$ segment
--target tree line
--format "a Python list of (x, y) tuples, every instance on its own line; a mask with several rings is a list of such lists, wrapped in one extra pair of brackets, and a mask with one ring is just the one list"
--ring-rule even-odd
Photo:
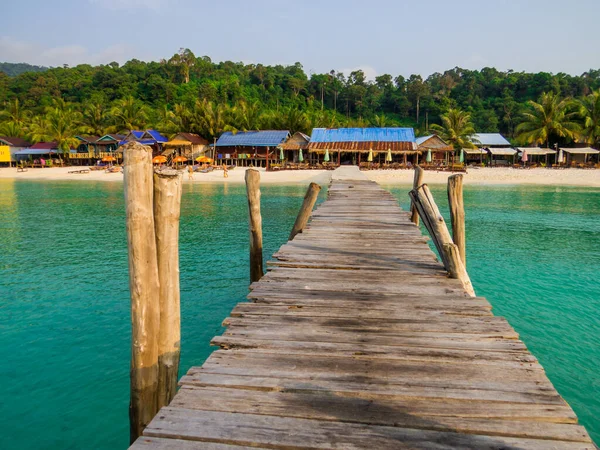
[(0, 135), (19, 136), (35, 140), (54, 140), (66, 148), (74, 143), (74, 135), (83, 133), (100, 135), (134, 129), (155, 128), (167, 134), (183, 131), (195, 132), (211, 140), (227, 130), (284, 129), (309, 133), (313, 127), (374, 126), (410, 126), (420, 135), (446, 127), (446, 137), (455, 143), (448, 125), (453, 119), (478, 132), (500, 132), (516, 143), (565, 144), (578, 139), (597, 146), (600, 134), (600, 70), (590, 70), (579, 76), (544, 73), (504, 72), (491, 68), (472, 70), (456, 68), (424, 78), (419, 75), (404, 76), (380, 75), (369, 81), (360, 69), (347, 74), (336, 71), (308, 76), (299, 62), (291, 66), (234, 63), (229, 61), (214, 63), (207, 57), (197, 57), (188, 49), (182, 49), (170, 58), (156, 62), (129, 61), (121, 66), (114, 62), (106, 65), (51, 68), (40, 72), (26, 72), (12, 77), (0, 71)]

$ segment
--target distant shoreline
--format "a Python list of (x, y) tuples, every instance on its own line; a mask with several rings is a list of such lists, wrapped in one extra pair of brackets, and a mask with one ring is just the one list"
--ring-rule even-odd
[[(558, 170), (541, 168), (529, 169), (497, 168), (472, 168), (464, 175), (464, 184), (469, 185), (489, 186), (508, 185), (536, 185), (559, 186), (600, 187), (600, 170), (570, 169), (562, 169)], [(122, 173), (106, 173), (102, 171), (92, 171), (83, 174), (67, 173), (79, 168), (73, 167), (30, 169), (26, 172), (17, 172), (16, 168), (1, 167), (0, 172), (0, 179), (56, 181), (123, 181)], [(332, 172), (324, 170), (304, 170), (267, 172), (263, 169), (258, 169), (261, 174), (261, 183), (280, 185), (307, 184), (314, 182), (323, 185), (329, 184)], [(205, 184), (243, 184), (246, 167), (238, 167), (229, 171), (226, 179), (221, 169), (208, 173), (194, 173), (194, 181), (189, 181), (187, 172), (183, 172), (184, 183)], [(371, 170), (363, 172), (368, 178), (383, 185), (410, 185), (413, 181), (413, 170)], [(424, 182), (431, 184), (445, 184), (450, 172), (425, 171)]]

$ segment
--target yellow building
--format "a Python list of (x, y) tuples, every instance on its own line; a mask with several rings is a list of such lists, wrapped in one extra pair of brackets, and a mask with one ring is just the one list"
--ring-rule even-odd
[(11, 156), (10, 147), (6, 145), (0, 145), (0, 163), (10, 163), (11, 161)]

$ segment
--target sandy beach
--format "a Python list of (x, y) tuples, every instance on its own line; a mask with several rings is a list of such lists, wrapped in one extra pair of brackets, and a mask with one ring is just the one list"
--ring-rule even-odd
[[(482, 185), (521, 185), (526, 184), (541, 185), (600, 187), (600, 170), (565, 169), (559, 170), (548, 169), (470, 168), (464, 178), (465, 184)], [(93, 171), (81, 174), (68, 172), (80, 169), (76, 167), (30, 169), (26, 172), (17, 172), (16, 168), (1, 167), (0, 172), (0, 179), (45, 180), (63, 181), (67, 180), (96, 181), (122, 181), (123, 177), (122, 173), (107, 173), (103, 171)], [(281, 171), (267, 172), (263, 169), (258, 169), (261, 173), (261, 184), (307, 184), (311, 182), (322, 184), (328, 184), (333, 171), (313, 170)], [(244, 183), (244, 175), (246, 168), (238, 167), (228, 172), (229, 177), (225, 178), (221, 169), (208, 173), (194, 173), (194, 179), (189, 181), (187, 171), (183, 175), (185, 183), (226, 183), (231, 184)], [(368, 178), (383, 185), (405, 185), (413, 183), (413, 170), (372, 170), (363, 172)], [(445, 184), (450, 172), (425, 171), (425, 182), (432, 184)]]

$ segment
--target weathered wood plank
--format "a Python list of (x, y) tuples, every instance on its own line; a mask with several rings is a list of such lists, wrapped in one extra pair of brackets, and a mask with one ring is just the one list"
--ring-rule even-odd
[(146, 429), (145, 434), (149, 436), (164, 437), (239, 445), (257, 445), (277, 449), (300, 449), (304, 448), (325, 449), (335, 448), (354, 449), (396, 449), (401, 448), (438, 449), (453, 449), (458, 448), (483, 450), (512, 449), (524, 448), (546, 450), (550, 448), (565, 449), (593, 449), (593, 444), (581, 442), (555, 441), (550, 445), (548, 440), (542, 440), (457, 433), (405, 428), (302, 419), (262, 415), (193, 410), (167, 407), (160, 412)]

